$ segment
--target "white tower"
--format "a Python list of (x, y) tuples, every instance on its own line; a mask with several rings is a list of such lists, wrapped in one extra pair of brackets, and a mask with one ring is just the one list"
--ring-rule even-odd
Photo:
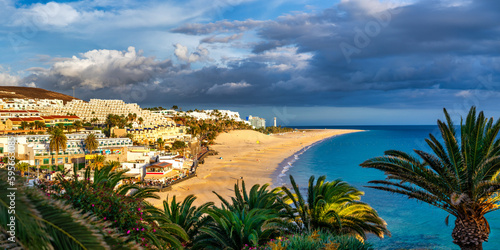
[(274, 117), (274, 127), (277, 127), (276, 117)]

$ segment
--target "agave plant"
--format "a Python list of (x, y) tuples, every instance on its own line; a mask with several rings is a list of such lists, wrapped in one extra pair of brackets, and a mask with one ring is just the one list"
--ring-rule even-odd
[(452, 233), (453, 242), (463, 249), (482, 249), (482, 243), (488, 239), (490, 230), (485, 214), (499, 209), (500, 174), (500, 141), (497, 136), (500, 129), (500, 120), (494, 123), (493, 118), (487, 119), (482, 112), (476, 114), (476, 108), (472, 106), (465, 121), (461, 120), (460, 127), (460, 133), (458, 133), (446, 109), (444, 111), (446, 122), (438, 121), (438, 125), (442, 136), (441, 142), (431, 134), (426, 141), (433, 153), (418, 150), (414, 150), (420, 159), (403, 152), (394, 150), (386, 151), (384, 156), (370, 159), (362, 163), (361, 166), (383, 170), (387, 176), (387, 180), (379, 180), (369, 182), (376, 185), (369, 187), (404, 195), (424, 202), (444, 210), (455, 217), (455, 226)]
[(311, 176), (309, 180), (307, 198), (303, 197), (292, 175), (290, 176), (291, 185), (294, 192), (284, 186), (282, 189), (286, 195), (284, 199), (284, 203), (291, 203), (294, 205), (285, 207), (289, 217), (292, 222), (290, 225), (294, 226), (296, 232), (308, 232), (321, 229), (340, 234), (346, 234), (356, 236), (366, 240), (366, 233), (371, 233), (381, 238), (391, 233), (387, 230), (385, 221), (379, 217), (376, 211), (367, 204), (359, 201), (363, 193), (347, 183), (340, 180), (336, 180), (331, 182), (325, 182), (326, 176), (320, 176), (314, 185), (315, 176)]

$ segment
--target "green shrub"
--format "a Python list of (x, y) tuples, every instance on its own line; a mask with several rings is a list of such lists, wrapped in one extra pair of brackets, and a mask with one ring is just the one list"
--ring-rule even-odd
[(262, 249), (269, 250), (310, 250), (327, 249), (350, 250), (373, 250), (372, 244), (358, 240), (355, 236), (344, 235), (336, 236), (324, 231), (314, 231), (316, 232), (293, 235), (286, 237), (281, 237), (268, 243), (266, 246), (256, 247), (247, 247), (243, 249), (258, 250)]

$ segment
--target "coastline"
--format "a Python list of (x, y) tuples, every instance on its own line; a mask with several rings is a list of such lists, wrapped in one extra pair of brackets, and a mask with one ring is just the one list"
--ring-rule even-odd
[[(286, 173), (300, 157), (299, 156), (310, 149), (312, 147), (326, 140), (344, 134), (348, 133), (344, 133), (328, 137), (322, 139), (305, 146), (280, 162), (271, 176), (272, 181), (269, 186), (273, 188), (285, 185), (288, 180), (287, 178), (283, 178), (287, 175)], [(356, 132), (360, 132), (363, 130), (355, 131)], [(351, 133), (353, 132), (348, 132)]]
[(177, 202), (182, 201), (187, 195), (194, 194), (197, 198), (193, 204), (198, 206), (208, 201), (212, 201), (219, 205), (220, 201), (212, 191), (216, 192), (226, 199), (234, 195), (234, 184), (243, 179), (248, 190), (255, 184), (261, 184), (269, 183), (272, 187), (277, 173), (281, 171), (286, 160), (324, 140), (338, 135), (364, 131), (362, 130), (336, 129), (309, 129), (298, 132), (292, 132), (279, 135), (266, 135), (252, 130), (237, 130), (226, 133), (220, 134), (211, 148), (220, 153), (215, 156), (210, 156), (205, 159), (205, 163), (199, 166), (196, 177), (173, 186), (171, 191), (159, 193), (160, 199), (148, 199), (152, 204), (158, 207), (162, 206), (163, 200), (176, 196)]

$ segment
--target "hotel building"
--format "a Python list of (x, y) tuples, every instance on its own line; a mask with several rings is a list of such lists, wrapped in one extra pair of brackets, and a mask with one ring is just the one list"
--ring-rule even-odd
[(253, 127), (257, 129), (261, 128), (265, 128), (266, 126), (266, 122), (264, 118), (254, 117), (250, 115), (247, 119)]
[[(82, 133), (66, 134), (67, 137), (66, 150), (59, 151), (57, 155), (49, 150), (50, 139), (50, 135), (23, 135), (15, 136), (16, 141), (15, 148), (15, 157), (32, 165), (37, 166), (46, 166), (56, 164), (85, 163), (84, 155), (92, 152), (85, 152), (85, 146), (84, 141), (89, 133), (94, 133), (99, 145), (95, 153), (106, 155), (106, 160), (127, 161), (127, 147), (132, 146), (132, 141), (128, 138), (107, 138), (98, 130), (94, 131), (86, 131)], [(7, 149), (8, 137), (0, 137), (0, 157), (3, 157)]]
[(56, 106), (63, 107), (63, 100), (55, 99), (43, 99), (11, 98), (0, 98), (0, 109), (21, 110), (41, 110), (50, 107), (58, 107)]
[(104, 123), (109, 114), (120, 115), (137, 114), (137, 119), (142, 116), (143, 122), (139, 126), (152, 126), (160, 124), (164, 124), (167, 122), (167, 118), (160, 114), (154, 113), (148, 110), (143, 110), (137, 103), (126, 103), (121, 100), (113, 100), (91, 99), (88, 103), (81, 100), (73, 100), (60, 107), (51, 107), (44, 110), (43, 113), (47, 115), (60, 115), (73, 114), (79, 117), (83, 120), (89, 122), (94, 118), (98, 118), (98, 123)]
[(241, 121), (245, 121), (240, 118), (240, 116), (239, 112), (232, 111), (228, 110), (218, 110), (219, 117), (217, 114), (217, 111), (213, 110), (191, 111), (181, 112), (183, 111), (167, 110), (161, 110), (159, 111), (153, 111), (153, 113), (161, 114), (166, 117), (181, 116), (187, 116), (196, 118), (198, 120), (214, 119), (221, 118), (230, 119), (234, 120), (238, 122)]
[(191, 135), (186, 133), (187, 131), (187, 127), (169, 122), (165, 125), (147, 126), (141, 128), (123, 129), (114, 129), (113, 132), (117, 137), (123, 137), (127, 134), (133, 134), (133, 140), (142, 144), (154, 144), (160, 138), (165, 142), (165, 146), (171, 145), (173, 143), (177, 140), (182, 141), (191, 140)]

